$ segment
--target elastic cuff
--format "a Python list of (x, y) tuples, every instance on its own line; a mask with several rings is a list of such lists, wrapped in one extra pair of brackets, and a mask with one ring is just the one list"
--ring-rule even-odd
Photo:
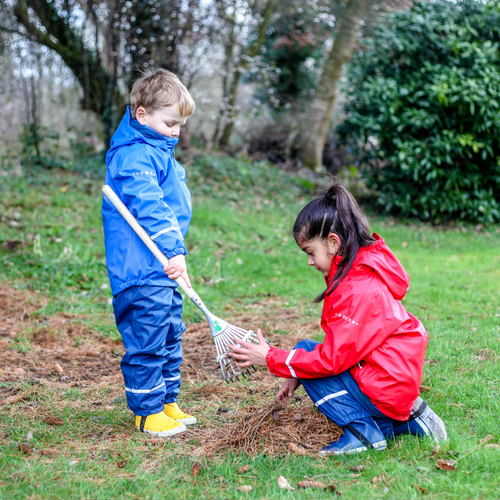
[(169, 259), (170, 259), (175, 256), (180, 255), (187, 255), (188, 253), (184, 246), (179, 246), (171, 250), (164, 251), (165, 256)]
[(177, 397), (175, 396), (169, 396), (171, 397), (167, 397), (164, 401), (164, 404), (168, 404), (177, 402)]
[(274, 348), (271, 345), (270, 348), (267, 353), (266, 356), (266, 363), (269, 368), (270, 362), (272, 362), (272, 353)]

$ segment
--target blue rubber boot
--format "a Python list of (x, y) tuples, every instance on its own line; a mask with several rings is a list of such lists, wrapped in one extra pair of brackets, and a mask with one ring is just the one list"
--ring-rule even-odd
[(321, 455), (328, 455), (332, 454), (337, 455), (364, 452), (370, 449), (382, 450), (386, 448), (387, 444), (383, 434), (375, 421), (370, 417), (358, 419), (352, 422), (344, 428), (344, 435), (329, 446), (324, 448), (320, 452)]
[(395, 438), (394, 433), (394, 424), (399, 424), (403, 422), (398, 422), (389, 418), (373, 418), (379, 427), (386, 440)]
[(418, 436), (424, 436), (433, 437), (437, 443), (447, 439), (447, 434), (445, 426), (442, 420), (436, 415), (422, 398), (418, 397), (409, 420), (405, 422), (401, 422), (393, 421), (393, 434), (395, 437), (401, 435), (410, 434)]

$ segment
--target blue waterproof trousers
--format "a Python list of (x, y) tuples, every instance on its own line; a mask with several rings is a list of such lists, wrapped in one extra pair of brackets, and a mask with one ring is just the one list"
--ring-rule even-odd
[[(389, 419), (373, 405), (369, 399), (360, 389), (357, 383), (352, 376), (349, 369), (337, 375), (326, 377), (310, 379), (300, 379), (301, 382), (306, 392), (320, 411), (339, 426), (345, 427), (356, 420), (363, 419), (368, 417), (385, 419)], [(313, 351), (318, 342), (310, 340), (302, 340), (296, 345), (295, 349), (302, 348), (309, 352)]]
[(175, 287), (146, 286), (133, 286), (114, 296), (113, 305), (117, 326), (122, 336), (126, 352), (121, 362), (121, 368), (124, 379), (128, 406), (135, 415), (145, 416), (161, 412), (165, 403), (175, 402), (179, 393), (181, 379), (180, 368), (183, 359), (181, 337), (185, 329), (182, 319), (182, 297)]

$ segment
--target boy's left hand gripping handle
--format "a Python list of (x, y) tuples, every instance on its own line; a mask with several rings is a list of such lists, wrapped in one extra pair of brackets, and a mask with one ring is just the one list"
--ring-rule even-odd
[[(165, 268), (169, 263), (168, 259), (161, 251), (156, 244), (150, 237), (123, 203), (109, 185), (103, 185), (102, 191), (127, 222), (146, 245)], [(175, 280), (188, 297), (189, 298), (195, 295), (193, 288), (190, 288), (182, 277), (180, 277)]]

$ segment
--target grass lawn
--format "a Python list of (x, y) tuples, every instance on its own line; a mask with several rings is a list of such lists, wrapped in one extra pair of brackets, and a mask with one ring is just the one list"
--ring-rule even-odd
[[(196, 455), (197, 437), (160, 442), (133, 431), (133, 419), (125, 404), (123, 387), (116, 377), (121, 351), (110, 303), (111, 296), (106, 271), (100, 211), (102, 175), (89, 168), (84, 174), (43, 172), (20, 177), (4, 176), (0, 185), (0, 280), (6, 297), (0, 296), (0, 498), (329, 498), (339, 493), (345, 498), (498, 498), (500, 485), (499, 371), (497, 362), (500, 351), (500, 229), (460, 226), (439, 229), (423, 223), (370, 216), (371, 228), (383, 237), (411, 275), (412, 285), (404, 301), (405, 307), (423, 321), (430, 335), (423, 381), (423, 396), (446, 423), (450, 440), (436, 449), (433, 442), (406, 436), (390, 444), (388, 450), (354, 456), (322, 458), (283, 452), (280, 457), (220, 452), (212, 456)], [(271, 338), (286, 341), (286, 332), (321, 338), (318, 322), (322, 308), (310, 302), (324, 286), (320, 275), (306, 266), (306, 259), (291, 237), (290, 230), (296, 213), (315, 194), (312, 180), (289, 174), (270, 166), (214, 156), (200, 156), (187, 167), (189, 184), (193, 192), (195, 213), (188, 237), (188, 264), (194, 287), (216, 314), (239, 320), (247, 327), (262, 327)], [(197, 367), (195, 377), (186, 366), (181, 391), (183, 405), (199, 415), (200, 427), (224, 427), (230, 420), (216, 411), (223, 405), (235, 416), (245, 407), (270, 404), (275, 390), (256, 397), (257, 381), (247, 381), (226, 392), (210, 392), (206, 387), (219, 387), (217, 378)], [(297, 488), (298, 481), (310, 478), (335, 486), (337, 491)], [(185, 304), (185, 320), (194, 330), (202, 328), (202, 319), (193, 305)], [(85, 361), (71, 361), (71, 354), (83, 349), (93, 352)], [(448, 471), (436, 468), (437, 460), (454, 461), (456, 470)], [(276, 479), (282, 474), (297, 490), (279, 489)], [(78, 384), (66, 376), (73, 369), (79, 372)], [(65, 373), (52, 369), (57, 358)], [(247, 474), (237, 474), (239, 467), (250, 465)], [(242, 484), (254, 488), (249, 493), (238, 490)], [(354, 465), (364, 465), (363, 472), (350, 470)]]

